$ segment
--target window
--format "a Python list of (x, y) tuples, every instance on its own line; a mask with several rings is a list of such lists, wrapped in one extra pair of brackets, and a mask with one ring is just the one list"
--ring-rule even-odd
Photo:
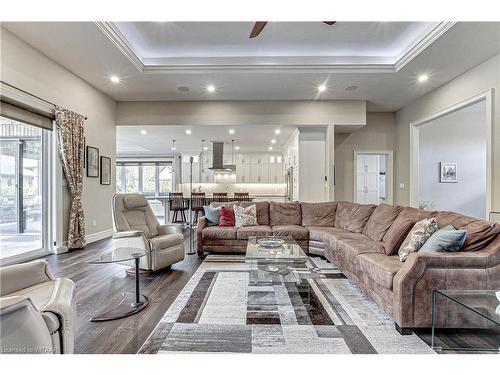
[(116, 180), (117, 192), (124, 193), (140, 193), (150, 197), (157, 196), (164, 196), (172, 191), (172, 167), (170, 162), (132, 162), (118, 161), (116, 168)]
[(46, 238), (48, 231), (48, 223), (44, 223), (44, 214), (48, 192), (44, 189), (43, 176), (48, 172), (42, 170), (46, 156), (47, 141), (46, 130), (0, 116), (0, 235), (1, 249), (0, 258), (6, 258), (33, 251), (39, 250), (48, 246)]

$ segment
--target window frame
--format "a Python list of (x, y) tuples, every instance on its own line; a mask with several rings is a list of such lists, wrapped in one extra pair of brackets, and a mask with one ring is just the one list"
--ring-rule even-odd
[[(138, 166), (138, 193), (144, 194), (143, 173), (143, 166), (153, 166), (154, 164), (155, 170), (154, 176), (155, 180), (155, 188), (154, 195), (149, 197), (160, 197), (160, 166), (167, 166), (173, 167), (173, 161), (157, 160), (147, 160), (135, 161), (116, 160), (115, 171), (117, 167), (123, 167), (120, 171), (120, 185), (117, 184), (116, 191), (119, 187), (121, 192), (127, 193), (126, 188), (126, 175), (124, 167), (131, 166)], [(173, 177), (172, 182), (171, 191), (173, 187)], [(172, 178), (173, 176), (173, 170), (172, 172)]]

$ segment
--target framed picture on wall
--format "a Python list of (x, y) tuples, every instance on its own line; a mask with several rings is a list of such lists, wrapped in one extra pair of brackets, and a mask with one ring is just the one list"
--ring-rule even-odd
[(88, 146), (86, 146), (87, 172), (87, 177), (90, 177), (95, 178), (99, 177), (99, 149), (94, 147)]
[(111, 158), (103, 156), (101, 156), (100, 159), (100, 176), (101, 176), (100, 180), (100, 184), (105, 185), (110, 185), (111, 183)]
[(450, 163), (440, 162), (440, 182), (443, 183), (456, 183), (458, 182), (457, 173), (457, 163)]

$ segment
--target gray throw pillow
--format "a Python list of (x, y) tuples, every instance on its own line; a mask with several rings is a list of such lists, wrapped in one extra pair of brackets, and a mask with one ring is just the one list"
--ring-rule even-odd
[(467, 237), (467, 230), (457, 230), (451, 225), (449, 225), (441, 229), (440, 229), (433, 234), (431, 236), (424, 244), (419, 250), (418, 252), (456, 252), (460, 250), (463, 246)]
[(218, 226), (219, 222), (221, 207), (219, 207), (203, 206), (205, 217), (207, 218), (207, 222), (208, 226)]

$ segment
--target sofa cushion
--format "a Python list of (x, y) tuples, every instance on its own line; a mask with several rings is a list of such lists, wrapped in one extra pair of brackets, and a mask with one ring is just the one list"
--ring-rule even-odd
[(203, 206), (204, 212), (204, 214), (207, 220), (207, 225), (212, 226), (219, 225), (219, 223), (221, 207), (217, 207), (217, 208), (209, 206)]
[(403, 265), (399, 260), (398, 255), (389, 256), (378, 253), (365, 253), (358, 255), (356, 261), (360, 271), (367, 274), (377, 283), (387, 289), (393, 290), (393, 278)]
[(293, 202), (282, 203), (278, 202), (271, 202), (269, 211), (270, 217), (270, 226), (281, 225), (296, 225), (300, 226), (302, 223), (300, 203), (297, 201)]
[(258, 225), (259, 226), (254, 226), (240, 227), (237, 231), (237, 238), (243, 240), (247, 240), (251, 236), (269, 236), (273, 235), (273, 231), (271, 227), (270, 226)]
[(242, 201), (244, 202), (239, 202), (239, 206), (243, 207), (245, 208), (249, 206), (254, 205), (256, 206), (256, 210), (257, 220), (258, 225), (270, 225), (269, 210), (269, 202), (265, 201), (255, 202), (246, 202)]
[(214, 226), (212, 227), (207, 227), (202, 230), (202, 238), (205, 239), (237, 239), (237, 228), (233, 227), (220, 227)]
[(235, 226), (238, 227), (254, 226), (258, 225), (257, 221), (256, 210), (256, 205), (251, 205), (245, 208), (238, 205), (233, 207), (235, 216)]
[(366, 235), (373, 240), (377, 241), (381, 241), (387, 231), (393, 222), (399, 214), (404, 207), (399, 206), (395, 206), (382, 204), (375, 208), (364, 228), (362, 233)]
[(235, 225), (235, 215), (233, 209), (229, 207), (223, 206), (221, 208), (219, 220), (219, 226), (222, 227), (234, 227)]
[(123, 199), (124, 207), (128, 209), (131, 209), (144, 207), (148, 206), (148, 202), (146, 198), (141, 194), (126, 194)]
[(339, 202), (336, 210), (335, 227), (341, 229), (347, 230), (353, 232), (361, 233), (370, 216), (375, 209), (376, 205), (370, 204), (360, 204), (348, 202)]
[(275, 236), (289, 236), (297, 240), (309, 240), (309, 233), (308, 229), (299, 225), (277, 225), (272, 227), (274, 237)]
[(414, 221), (412, 220), (401, 221), (398, 226), (392, 225), (386, 233), (383, 238), (384, 246), (386, 255), (394, 255), (398, 253), (399, 248), (414, 225)]
[(399, 257), (402, 262), (406, 260), (411, 252), (417, 252), (431, 236), (433, 234), (438, 230), (437, 223), (435, 218), (431, 218), (429, 219), (423, 219), (415, 224), (408, 234), (403, 243), (400, 247), (398, 253)]
[(309, 230), (309, 239), (311, 240), (325, 242), (328, 240), (329, 236), (334, 234), (337, 233), (348, 232), (334, 227), (311, 226), (309, 226), (305, 227)]
[(183, 243), (184, 239), (183, 235), (179, 233), (174, 233), (176, 234), (168, 234), (160, 236), (155, 237), (149, 240), (150, 242), (154, 247), (155, 248), (160, 250), (164, 249)]
[(467, 236), (467, 230), (456, 230), (451, 224), (445, 227), (436, 231), (424, 244), (418, 251), (422, 253), (429, 252), (455, 252), (460, 251), (464, 244)]
[(337, 202), (324, 202), (320, 203), (301, 203), (302, 223), (303, 226), (320, 226), (333, 227), (335, 222), (335, 215), (337, 206)]
[(495, 223), (456, 213), (447, 211), (443, 212), (439, 212), (436, 216), (437, 223), (439, 228), (442, 228), (448, 225), (452, 225), (454, 228), (467, 230), (467, 238), (464, 245), (460, 251), (475, 251), (484, 248), (500, 234), (500, 225)]

